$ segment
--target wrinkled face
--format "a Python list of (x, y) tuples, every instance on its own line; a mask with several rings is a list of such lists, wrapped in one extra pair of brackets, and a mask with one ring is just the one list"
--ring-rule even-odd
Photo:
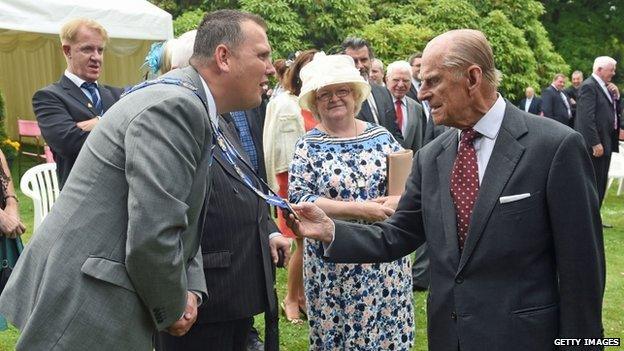
[(562, 90), (565, 86), (565, 78), (563, 77), (558, 77), (553, 81), (553, 85), (558, 89), (556, 90)]
[(412, 76), (413, 78), (418, 80), (420, 79), (419, 76), (421, 70), (422, 58), (414, 58), (412, 62), (410, 64), (412, 68)]
[(571, 80), (573, 86), (577, 88), (580, 87), (581, 84), (583, 79), (581, 75), (577, 74), (573, 74)]
[(364, 46), (365, 47), (357, 48), (359, 49), (347, 48), (344, 53), (353, 58), (356, 67), (360, 72), (360, 73), (367, 81), (371, 70), (371, 63), (372, 65), (371, 59), (369, 55), (368, 48)]
[(380, 85), (383, 83), (383, 79), (384, 75), (383, 69), (380, 63), (376, 61), (373, 61), (371, 67), (370, 79), (375, 82), (375, 83)]
[(528, 99), (533, 98), (533, 97), (535, 94), (534, 89), (530, 87), (528, 88), (526, 88), (525, 93), (526, 98)]
[(75, 42), (66, 44), (62, 47), (67, 60), (68, 70), (82, 79), (88, 82), (94, 82), (100, 77), (103, 60), (103, 56), (105, 45), (104, 38), (95, 30), (82, 26), (76, 34)]
[[(468, 119), (464, 114), (470, 110), (471, 100), (468, 87), (468, 79), (464, 76), (458, 78), (458, 73), (442, 66), (443, 58), (441, 52), (444, 52), (438, 46), (424, 51), (420, 75), (421, 79), (421, 87), (418, 95), (419, 101), (427, 100), (436, 125), (445, 125), (462, 129), (467, 126), (461, 123)], [(467, 72), (460, 71), (466, 76)]]
[(611, 81), (613, 76), (615, 75), (616, 69), (615, 65), (611, 64), (609, 64), (604, 67), (599, 67), (597, 72), (595, 73), (606, 83), (612, 82)]
[(268, 85), (268, 77), (276, 73), (271, 61), (271, 48), (264, 30), (261, 26), (251, 21), (245, 21), (240, 25), (246, 39), (238, 47), (234, 49), (230, 58), (232, 66), (232, 83), (234, 87), (231, 93), (236, 94), (240, 103), (239, 110), (249, 109), (260, 105), (264, 87)]
[(393, 96), (397, 99), (402, 99), (406, 95), (410, 88), (411, 84), (411, 72), (407, 70), (395, 70), (387, 77), (387, 87), (390, 91)]
[(352, 87), (347, 84), (333, 84), (317, 90), (316, 95), (316, 107), (321, 120), (321, 122), (329, 122), (346, 118), (355, 118), (355, 99)]

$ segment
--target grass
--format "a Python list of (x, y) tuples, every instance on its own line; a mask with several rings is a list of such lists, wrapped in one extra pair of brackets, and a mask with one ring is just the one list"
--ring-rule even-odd
[[(605, 229), (604, 237), (607, 266), (607, 280), (603, 308), (603, 320), (606, 337), (616, 337), (624, 340), (624, 249), (624, 197), (617, 197), (615, 193), (616, 186), (612, 186), (603, 206), (602, 213), (605, 222), (613, 225), (614, 229)], [(292, 325), (282, 319), (280, 323), (280, 336), (281, 350), (288, 351), (294, 351), (307, 350), (308, 344), (307, 325)], [(414, 350), (421, 351), (427, 350), (425, 307), (426, 293), (416, 293), (414, 297), (414, 305), (416, 329)], [(16, 189), (20, 200), (20, 210), (24, 223), (32, 229), (33, 217), (32, 201)], [(0, 332), (0, 351), (12, 351), (20, 332), (11, 327), (8, 331)], [(277, 291), (280, 299), (284, 297), (286, 288), (286, 270), (279, 270)], [(258, 316), (255, 322), (256, 326), (263, 335), (264, 323), (263, 316)], [(28, 241), (32, 233), (28, 229), (23, 238), (24, 242)], [(25, 163), (21, 166), (23, 170), (27, 169), (35, 163)], [(17, 167), (15, 164), (12, 168), (14, 179), (16, 179)], [(15, 188), (20, 188), (18, 183)]]

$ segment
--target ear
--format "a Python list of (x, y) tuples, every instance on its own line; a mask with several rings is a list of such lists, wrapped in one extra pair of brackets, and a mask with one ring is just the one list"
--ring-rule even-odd
[(229, 63), (231, 63), (229, 59), (232, 55), (231, 52), (227, 46), (223, 44), (219, 44), (215, 50), (214, 58), (217, 65), (221, 71), (225, 72), (229, 72), (231, 68)]
[(468, 88), (471, 92), (475, 91), (479, 89), (481, 85), (483, 76), (482, 75), (482, 71), (480, 67), (476, 65), (473, 65), (468, 68), (468, 73), (467, 77), (468, 81)]
[(71, 46), (66, 44), (64, 45), (62, 45), (62, 50), (64, 54), (67, 58), (70, 58), (71, 48)]

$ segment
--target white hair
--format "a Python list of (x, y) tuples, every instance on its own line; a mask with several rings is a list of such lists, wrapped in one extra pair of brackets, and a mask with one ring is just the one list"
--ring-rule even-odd
[(396, 61), (391, 63), (390, 63), (387, 68), (387, 77), (391, 76), (393, 72), (398, 71), (406, 71), (411, 77), (411, 65), (406, 61)]
[(189, 66), (189, 60), (193, 53), (194, 44), (197, 30), (193, 30), (183, 34), (177, 38), (173, 40), (172, 45), (167, 45), (167, 47), (171, 53), (171, 68), (183, 68)]
[(593, 73), (597, 72), (599, 68), (605, 68), (610, 65), (616, 66), (617, 62), (616, 60), (608, 56), (600, 56), (595, 59), (593, 66)]

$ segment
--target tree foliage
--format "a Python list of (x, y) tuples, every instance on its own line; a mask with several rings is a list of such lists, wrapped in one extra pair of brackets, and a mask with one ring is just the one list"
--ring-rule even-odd
[[(624, 0), (618, 0), (584, 1), (580, 0), (542, 0), (546, 11), (542, 18), (548, 30), (556, 48), (570, 65), (573, 70), (582, 70), (586, 76), (590, 74), (595, 57), (604, 55), (613, 57), (619, 62), (624, 61)], [(613, 78), (620, 86), (624, 81), (620, 73)]]
[(269, 38), (275, 52), (275, 57), (284, 57), (291, 52), (308, 48), (315, 48), (333, 52), (343, 39), (350, 35), (362, 36), (370, 41), (377, 56), (387, 63), (396, 60), (403, 60), (416, 51), (421, 51), (429, 40), (435, 36), (451, 29), (470, 28), (482, 30), (493, 45), (497, 67), (503, 72), (501, 91), (511, 100), (521, 97), (526, 86), (542, 87), (548, 85), (555, 73), (569, 73), (569, 68), (563, 58), (556, 51), (540, 19), (545, 12), (545, 6), (537, 0), (313, 0), (275, 0), (270, 3), (262, 0), (150, 0), (165, 8), (175, 8), (176, 16), (174, 24), (176, 35), (191, 29), (201, 20), (202, 12), (225, 8), (236, 8), (261, 15), (267, 21)]

